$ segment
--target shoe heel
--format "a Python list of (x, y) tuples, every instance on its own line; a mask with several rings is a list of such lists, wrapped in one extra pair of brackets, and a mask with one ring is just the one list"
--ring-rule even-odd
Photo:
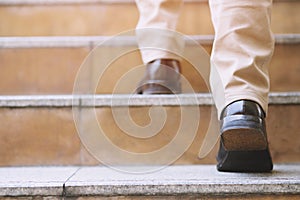
[(268, 144), (263, 125), (264, 123), (262, 119), (258, 117), (252, 116), (238, 115), (229, 116), (224, 118), (222, 122), (221, 133), (221, 139), (224, 145), (225, 150), (232, 151), (244, 151), (263, 150), (267, 148)]
[(219, 152), (219, 157), (217, 157), (218, 162), (217, 166), (217, 170), (223, 172), (250, 172), (254, 173), (254, 172), (258, 173), (265, 172), (271, 172), (273, 168), (273, 164), (271, 156), (268, 148), (264, 149), (265, 150), (251, 151), (225, 151), (222, 145), (223, 144), (221, 144)]

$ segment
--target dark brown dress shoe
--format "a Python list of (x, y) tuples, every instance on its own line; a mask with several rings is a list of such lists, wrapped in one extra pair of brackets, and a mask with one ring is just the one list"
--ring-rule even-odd
[(180, 84), (181, 69), (179, 61), (171, 59), (157, 59), (147, 64), (146, 69), (145, 75), (138, 85), (138, 87), (136, 91), (137, 94), (176, 94), (181, 93), (181, 82)]
[(224, 109), (221, 115), (221, 130), (220, 128), (221, 136), (220, 147), (217, 158), (217, 168), (219, 171), (232, 172), (269, 172), (274, 168), (268, 146), (265, 122), (265, 114), (261, 107), (255, 102), (247, 100), (241, 100), (232, 103)]

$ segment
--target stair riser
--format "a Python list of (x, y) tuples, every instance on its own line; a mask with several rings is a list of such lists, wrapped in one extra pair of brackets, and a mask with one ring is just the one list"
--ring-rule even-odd
[[(6, 95), (29, 94), (68, 94), (72, 93), (74, 81), (77, 73), (86, 56), (90, 53), (91, 48), (58, 48), (8, 49), (0, 49), (1, 70), (0, 89), (0, 95)], [(271, 91), (295, 91), (300, 90), (300, 81), (299, 77), (300, 71), (300, 62), (297, 52), (300, 52), (300, 44), (281, 45), (277, 44), (275, 50), (274, 55), (270, 65)], [(103, 76), (100, 82), (100, 86), (97, 91), (99, 93), (111, 93), (120, 77), (134, 67), (138, 66), (142, 63), (139, 51), (123, 56), (110, 66)], [(187, 62), (183, 62), (183, 74), (189, 81), (196, 92), (207, 91), (207, 87), (200, 76), (196, 72)], [(209, 52), (211, 51), (211, 45), (204, 45), (205, 49)], [(123, 93), (130, 92), (131, 87)], [(136, 84), (140, 78), (136, 76)], [(90, 80), (92, 75), (86, 78)]]
[(70, 93), (72, 92), (74, 82), (78, 69), (91, 49), (87, 48), (69, 49), (63, 48), (65, 49), (56, 48), (58, 49), (0, 49), (0, 56), (2, 73), (0, 83), (1, 81), (1, 94), (31, 94)]
[[(0, 9), (0, 36), (17, 36), (60, 35), (113, 35), (130, 29), (134, 29), (137, 23), (139, 14), (135, 4), (134, 3), (120, 4), (105, 4), (97, 3), (99, 4), (53, 5), (1, 6)], [(178, 25), (178, 30), (186, 34), (213, 34), (213, 30), (210, 18), (209, 8), (207, 3), (196, 2), (192, 3), (185, 3)], [(300, 10), (300, 1), (288, 2), (275, 2), (273, 7), (272, 18), (272, 30), (276, 33), (300, 33), (300, 28), (297, 24), (300, 17), (299, 8)]]
[[(15, 109), (2, 108), (0, 111), (0, 121), (3, 123), (0, 127), (0, 166), (35, 165), (84, 165), (97, 164), (97, 161), (91, 156), (87, 152), (80, 141), (73, 121), (71, 108), (23, 108)], [(300, 135), (298, 134), (300, 127), (298, 121), (300, 117), (300, 105), (271, 105), (269, 109), (269, 114), (267, 120), (267, 125), (269, 141), (272, 155), (275, 163), (292, 163), (299, 162), (300, 144), (299, 145)], [(176, 132), (177, 125), (180, 119), (179, 107), (166, 107), (168, 119), (163, 130), (156, 136), (148, 140), (132, 139), (122, 132), (115, 123), (110, 108), (97, 108), (97, 115), (102, 128), (106, 131), (106, 135), (118, 146), (124, 149), (140, 153), (152, 151), (166, 145), (173, 137)], [(202, 164), (215, 163), (215, 156), (218, 148), (218, 144), (207, 157), (201, 160), (197, 158), (198, 152), (208, 125), (210, 117), (210, 106), (200, 106), (201, 123), (194, 141), (190, 147), (174, 164)], [(140, 125), (144, 125), (150, 122), (147, 108), (130, 108), (131, 117)]]

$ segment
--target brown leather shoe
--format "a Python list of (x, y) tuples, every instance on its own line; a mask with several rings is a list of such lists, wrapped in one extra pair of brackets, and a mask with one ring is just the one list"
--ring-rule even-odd
[(146, 69), (145, 75), (138, 85), (138, 87), (136, 91), (137, 94), (174, 94), (181, 93), (181, 85), (180, 81), (181, 71), (181, 67), (179, 61), (171, 59), (157, 59), (147, 64)]

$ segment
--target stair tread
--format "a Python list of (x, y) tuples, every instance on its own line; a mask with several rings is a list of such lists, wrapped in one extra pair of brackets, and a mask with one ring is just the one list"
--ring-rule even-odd
[[(132, 0), (91, 0), (0, 0), (0, 5), (7, 5), (11, 6), (18, 5), (56, 5), (75, 4), (82, 4), (107, 3), (111, 4), (116, 3), (134, 3), (134, 1)], [(204, 0), (200, 0), (202, 1)]]
[[(91, 47), (106, 41), (106, 45), (117, 46), (124, 46), (137, 45), (135, 36), (119, 36), (115, 37), (107, 36), (27, 36), (23, 37), (21, 36), (19, 37), (0, 37), (0, 48), (40, 48), (69, 47)], [(276, 44), (300, 44), (300, 34), (294, 34), (275, 34), (275, 38)], [(214, 39), (214, 35), (187, 35), (186, 38), (187, 44), (192, 44), (190, 40), (196, 41), (197, 43), (205, 45), (212, 45)]]
[[(26, 95), (0, 96), (0, 107), (59, 107), (82, 106), (87, 106), (89, 107), (94, 106), (99, 107), (122, 106), (149, 106), (153, 105), (170, 106), (177, 106), (182, 105), (186, 106), (191, 105), (213, 105), (212, 97), (210, 93), (198, 93), (194, 94), (190, 93), (191, 94), (165, 95), (143, 95), (121, 94), (107, 94), (85, 95)], [(279, 92), (277, 93), (273, 92), (269, 94), (269, 104), (300, 104), (300, 92), (294, 92)]]
[[(136, 2), (133, 0), (0, 0), (0, 5), (58, 5), (63, 4), (61, 5), (68, 4), (86, 4), (97, 3), (114, 4), (114, 3), (121, 4), (125, 4), (130, 3), (132, 4)], [(200, 3), (204, 2), (206, 3), (209, 1), (207, 0), (184, 0), (184, 2), (191, 3)], [(287, 2), (294, 1), (296, 0), (274, 0), (274, 2)]]
[[(107, 167), (99, 166), (89, 167), (85, 166), (79, 167), (65, 166), (57, 167), (14, 167), (0, 168), (0, 196), (13, 196), (40, 195), (44, 196), (49, 195), (64, 195), (69, 196), (92, 195), (108, 196), (117, 195), (180, 195), (189, 194), (224, 195), (233, 194), (237, 195), (248, 194), (300, 194), (300, 168), (299, 164), (290, 164), (286, 165), (275, 165), (273, 173), (262, 173), (258, 174), (252, 173), (219, 173), (214, 165), (178, 165), (170, 166), (154, 172), (135, 174), (117, 171)], [(143, 167), (131, 167), (131, 170), (135, 169), (139, 170)]]

